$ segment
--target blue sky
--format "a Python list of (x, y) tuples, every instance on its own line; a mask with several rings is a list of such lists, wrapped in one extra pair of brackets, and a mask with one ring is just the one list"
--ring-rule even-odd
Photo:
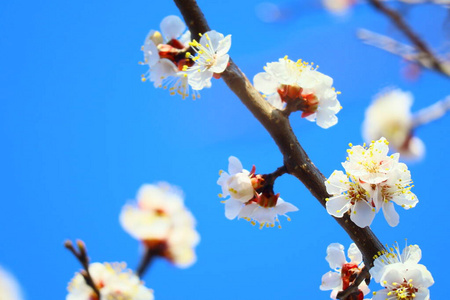
[[(197, 218), (201, 241), (197, 248), (198, 262), (190, 269), (180, 270), (161, 260), (156, 262), (145, 278), (147, 286), (153, 288), (157, 299), (328, 299), (328, 292), (319, 291), (320, 277), (330, 269), (324, 259), (327, 245), (339, 241), (347, 248), (351, 241), (337, 224), (299, 182), (287, 175), (277, 181), (275, 188), (283, 198), (299, 207), (299, 211), (291, 214), (292, 222), (282, 221), (283, 229), (259, 229), (242, 220), (227, 221), (219, 198), (218, 171), (226, 168), (229, 155), (238, 156), (248, 170), (254, 163), (260, 173), (270, 173), (282, 164), (282, 157), (271, 138), (221, 80), (215, 80), (211, 89), (202, 91), (202, 98), (196, 101), (182, 100), (139, 80), (146, 69), (137, 63), (143, 58), (140, 48), (148, 30), (159, 28), (160, 21), (169, 14), (180, 15), (172, 1), (135, 1), (126, 4), (122, 1), (26, 1), (3, 1), (0, 5), (0, 67), (0, 101), (1, 171), (0, 264), (14, 273), (20, 282), (28, 299), (65, 299), (67, 284), (79, 267), (78, 262), (63, 247), (64, 240), (80, 238), (86, 242), (92, 261), (126, 261), (132, 269), (139, 260), (139, 244), (121, 229), (118, 218), (121, 207), (134, 196), (141, 184), (164, 180), (181, 187), (186, 194), (186, 204)], [(287, 55), (320, 64), (320, 71), (334, 78), (334, 86), (343, 93), (338, 97), (343, 107), (337, 126), (324, 130), (296, 115), (292, 115), (292, 125), (306, 151), (326, 177), (345, 160), (347, 143), (362, 144), (361, 127), (365, 109), (374, 95), (385, 87), (396, 86), (415, 94), (414, 112), (450, 94), (448, 79), (425, 70), (417, 81), (406, 80), (402, 72), (406, 64), (396, 57), (360, 43), (355, 37), (355, 29), (363, 27), (401, 39), (401, 34), (369, 7), (361, 6), (345, 17), (331, 16), (314, 1), (292, 2), (276, 2), (289, 13), (287, 18), (277, 23), (263, 23), (256, 17), (255, 6), (261, 1), (209, 1), (199, 0), (199, 4), (213, 29), (232, 36), (231, 57), (250, 79), (267, 63)], [(432, 273), (436, 282), (430, 291), (433, 299), (442, 299), (447, 296), (446, 269), (441, 267), (449, 249), (446, 179), (450, 164), (447, 153), (450, 120), (448, 116), (417, 130), (417, 134), (426, 144), (427, 154), (422, 162), (409, 165), (415, 185), (414, 190), (420, 201), (416, 208), (406, 211), (399, 209), (401, 223), (393, 229), (388, 226), (382, 215), (376, 217), (372, 228), (383, 243), (403, 242), (406, 237), (409, 243), (419, 244), (423, 251), (423, 262)], [(436, 47), (446, 36), (442, 29), (445, 12), (443, 8), (424, 6), (410, 11), (409, 20)]]

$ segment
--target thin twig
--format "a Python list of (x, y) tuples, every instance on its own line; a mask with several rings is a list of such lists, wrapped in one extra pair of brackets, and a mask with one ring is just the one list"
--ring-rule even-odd
[(153, 261), (155, 257), (155, 253), (151, 249), (146, 247), (145, 252), (135, 272), (138, 277), (141, 278), (143, 277), (148, 268), (151, 264)]
[(69, 240), (67, 240), (64, 244), (65, 248), (66, 248), (73, 253), (72, 254), (76, 257), (83, 267), (85, 269), (80, 272), (80, 273), (83, 277), (87, 285), (91, 287), (97, 296), (97, 299), (100, 300), (101, 298), (100, 292), (96, 286), (94, 281), (90, 274), (89, 269), (89, 258), (87, 254), (86, 247), (83, 241), (79, 240), (76, 241), (79, 250), (78, 251), (74, 248), (73, 243)]
[(441, 118), (450, 110), (450, 96), (447, 96), (446, 98), (431, 105), (421, 110), (414, 115), (413, 119), (413, 123), (412, 127), (415, 128), (424, 125)]
[[(326, 179), (311, 161), (305, 151), (301, 146), (291, 128), (289, 120), (282, 112), (272, 107), (251, 84), (247, 78), (234, 63), (230, 58), (230, 63), (228, 67), (222, 75), (223, 79), (230, 89), (239, 97), (241, 101), (252, 113), (270, 134), (278, 146), (284, 158), (284, 164), (289, 174), (298, 178), (309, 190), (316, 199), (325, 207), (325, 199), (329, 197), (324, 183)], [(334, 218), (344, 229), (355, 243), (363, 254), (365, 265), (369, 267), (373, 266), (373, 258), (378, 252), (383, 250), (384, 247), (372, 232), (369, 227), (361, 228), (354, 224), (347, 214), (342, 218)], [(195, 0), (174, 0), (191, 32), (195, 34), (204, 33), (210, 29), (202, 13)]]
[(450, 76), (450, 72), (444, 63), (439, 60), (433, 53), (427, 44), (423, 41), (419, 35), (414, 32), (402, 17), (399, 13), (385, 5), (382, 1), (378, 0), (368, 0), (370, 4), (383, 14), (387, 16), (394, 24), (410, 41), (414, 45), (418, 52), (426, 56), (429, 63), (429, 68), (439, 72), (440, 73), (447, 76)]

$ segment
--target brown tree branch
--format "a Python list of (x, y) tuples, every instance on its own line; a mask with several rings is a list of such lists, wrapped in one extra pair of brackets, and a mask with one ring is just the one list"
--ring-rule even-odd
[[(230, 58), (230, 63), (227, 69), (222, 74), (222, 78), (232, 91), (239, 97), (241, 101), (252, 113), (265, 128), (269, 133), (278, 146), (284, 158), (284, 165), (286, 166), (288, 173), (298, 178), (309, 190), (316, 199), (325, 207), (325, 199), (331, 196), (326, 191), (324, 182), (326, 179), (311, 161), (294, 134), (288, 118), (280, 111), (272, 107), (251, 84), (247, 78), (234, 63)], [(368, 227), (362, 228), (355, 225), (350, 219), (347, 214), (342, 218), (334, 218), (344, 229), (355, 243), (363, 254), (365, 265), (370, 268), (373, 264), (373, 258), (378, 252), (383, 250), (384, 247)], [(202, 13), (195, 0), (174, 0), (184, 18), (186, 23), (194, 36), (199, 33), (204, 33), (210, 29)]]
[(97, 295), (97, 299), (100, 300), (101, 296), (99, 291), (92, 278), (89, 271), (89, 259), (84, 242), (80, 240), (77, 240), (76, 243), (78, 247), (79, 251), (78, 251), (74, 248), (73, 243), (69, 240), (67, 240), (64, 244), (64, 245), (78, 260), (81, 264), (83, 266), (84, 270), (80, 271), (80, 273), (83, 277), (87, 285), (92, 288), (96, 295)]
[(381, 13), (387, 16), (398, 29), (407, 37), (417, 50), (418, 53), (427, 58), (422, 57), (421, 59), (427, 62), (426, 64), (422, 63), (420, 64), (425, 65), (429, 65), (428, 68), (436, 71), (446, 76), (450, 77), (450, 71), (448, 65), (438, 59), (433, 53), (427, 44), (423, 41), (419, 35), (414, 32), (402, 17), (399, 13), (385, 5), (382, 1), (378, 0), (368, 0), (371, 5), (375, 8)]
[(345, 290), (338, 293), (337, 295), (337, 299), (346, 299), (351, 296), (356, 294), (356, 296), (359, 295), (359, 285), (365, 280), (368, 286), (370, 282), (370, 275), (368, 267), (364, 267), (357, 276), (353, 283)]

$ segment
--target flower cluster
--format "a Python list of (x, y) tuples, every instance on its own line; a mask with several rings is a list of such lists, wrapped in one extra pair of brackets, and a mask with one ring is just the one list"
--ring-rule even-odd
[[(191, 95), (194, 100), (200, 96), (198, 90), (211, 86), (210, 80), (213, 74), (218, 74), (224, 71), (228, 63), (229, 57), (227, 53), (231, 45), (231, 36), (224, 37), (223, 35), (215, 31), (209, 31), (202, 36), (199, 43), (195, 41), (191, 41), (191, 35), (189, 31), (185, 31), (186, 26), (179, 17), (171, 15), (163, 19), (160, 25), (161, 33), (152, 29), (148, 34), (142, 47), (144, 54), (144, 64), (149, 65), (149, 71), (141, 76), (143, 81), (149, 80), (154, 83), (155, 87), (163, 87), (169, 90), (171, 95), (180, 94), (184, 100)], [(189, 51), (192, 48), (197, 54), (197, 56), (192, 56)], [(189, 90), (192, 86), (192, 92)]]
[[(330, 297), (335, 300), (338, 293), (348, 288), (351, 283), (356, 279), (356, 277), (364, 266), (362, 259), (362, 255), (360, 251), (354, 243), (351, 244), (348, 250), (347, 254), (351, 262), (347, 262), (344, 251), (344, 246), (338, 243), (332, 243), (327, 248), (327, 254), (326, 259), (330, 267), (333, 271), (328, 272), (322, 276), (322, 282), (320, 286), (320, 290), (332, 290)], [(360, 286), (360, 298), (362, 299), (364, 295), (368, 294), (370, 290), (365, 282), (362, 282)]]
[(336, 217), (341, 217), (346, 213), (350, 214), (350, 218), (358, 227), (365, 227), (371, 224), (377, 212), (382, 208), (384, 216), (390, 226), (396, 226), (399, 222), (399, 216), (394, 207), (394, 202), (406, 209), (414, 208), (419, 199), (409, 190), (413, 187), (409, 170), (404, 163), (399, 163), (399, 153), (388, 156), (388, 143), (384, 137), (371, 143), (369, 147), (349, 145), (347, 161), (342, 164), (347, 174), (340, 171), (334, 171), (330, 177), (325, 183), (328, 193), (333, 196), (327, 199), (326, 206), (328, 213)]
[(8, 272), (2, 268), (0, 266), (0, 299), (9, 300), (19, 300), (23, 299), (21, 290), (19, 285), (14, 277)]
[(333, 82), (332, 78), (317, 71), (317, 67), (313, 68), (313, 65), (299, 60), (295, 62), (287, 58), (287, 56), (276, 62), (268, 63), (264, 68), (265, 72), (257, 73), (254, 78), (254, 85), (256, 89), (263, 93), (269, 102), (277, 109), (284, 109), (285, 104), (293, 106), (297, 110), (302, 110), (302, 116), (310, 121), (316, 121), (317, 125), (323, 128), (329, 128), (337, 123), (337, 119), (336, 114), (340, 111), (341, 107), (337, 97), (338, 92), (332, 87)]
[(428, 287), (434, 284), (434, 280), (431, 274), (424, 265), (418, 263), (422, 257), (421, 250), (418, 245), (411, 245), (405, 247), (401, 254), (397, 244), (394, 248), (390, 248), (389, 252), (380, 253), (381, 255), (375, 258), (374, 267), (369, 271), (377, 283), (379, 283), (385, 288), (377, 292), (374, 292), (373, 300), (382, 300), (386, 299), (399, 300), (429, 300), (429, 292)]
[[(137, 276), (133, 274), (131, 270), (126, 269), (124, 264), (115, 263), (111, 264), (107, 263), (93, 263), (89, 265), (89, 272), (96, 287), (100, 293), (101, 300), (102, 299), (147, 300), (154, 300), (153, 291), (145, 287), (142, 282)], [(69, 294), (67, 295), (66, 300), (93, 300), (98, 299), (93, 289), (87, 285), (85, 279), (82, 274), (77, 273), (70, 283), (68, 287)]]
[(285, 215), (290, 220), (285, 213), (296, 211), (299, 209), (291, 204), (286, 202), (279, 197), (279, 194), (274, 195), (273, 187), (265, 184), (265, 175), (255, 174), (255, 166), (250, 172), (244, 169), (238, 158), (230, 155), (229, 160), (228, 172), (220, 171), (220, 177), (216, 183), (222, 187), (222, 192), (219, 197), (224, 198), (229, 196), (230, 198), (222, 202), (225, 203), (225, 215), (228, 219), (241, 218), (245, 219), (255, 225), (255, 221), (260, 223), (260, 228), (267, 227), (274, 227), (276, 222), (279, 223), (278, 215)]
[(372, 104), (367, 108), (363, 125), (363, 136), (366, 141), (370, 141), (384, 136), (389, 141), (391, 146), (399, 152), (404, 157), (412, 159), (419, 159), (424, 156), (425, 147), (422, 141), (413, 135), (413, 118), (411, 112), (411, 108), (413, 101), (413, 97), (411, 93), (402, 91), (398, 89), (385, 91), (376, 96)]
[(143, 242), (145, 246), (158, 256), (164, 257), (173, 263), (180, 267), (186, 267), (191, 265), (196, 261), (196, 256), (193, 248), (199, 243), (199, 236), (195, 228), (195, 220), (191, 213), (184, 206), (182, 192), (167, 183), (160, 183), (156, 185), (145, 184), (139, 190), (137, 196), (137, 204), (128, 204), (123, 207), (120, 217), (120, 221), (123, 228), (131, 235), (135, 238)]

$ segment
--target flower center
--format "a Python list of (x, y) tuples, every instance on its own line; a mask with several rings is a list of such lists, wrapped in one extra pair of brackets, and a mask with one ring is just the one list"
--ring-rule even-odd
[(411, 278), (408, 282), (404, 278), (404, 282), (400, 284), (393, 282), (392, 285), (393, 287), (391, 291), (387, 293), (387, 296), (392, 296), (397, 297), (394, 299), (403, 300), (412, 300), (416, 297), (415, 293), (419, 290), (412, 285), (412, 280)]

